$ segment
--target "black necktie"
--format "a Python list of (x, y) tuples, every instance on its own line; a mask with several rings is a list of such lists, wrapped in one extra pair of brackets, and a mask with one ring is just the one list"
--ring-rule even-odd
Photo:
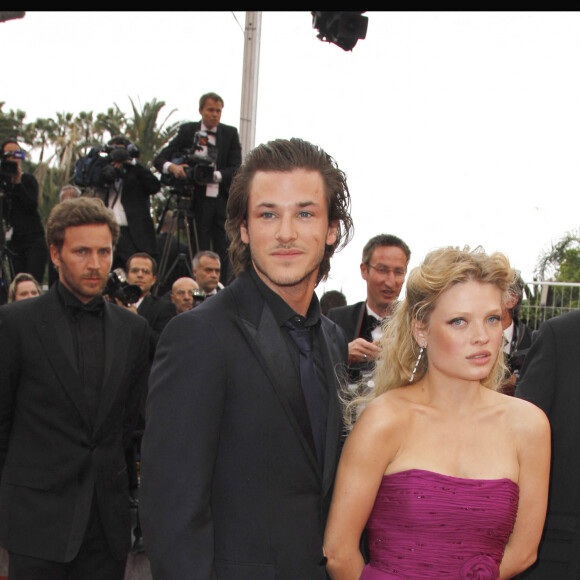
[(291, 337), (299, 349), (300, 373), (301, 385), (305, 398), (319, 463), (322, 467), (324, 454), (324, 446), (326, 427), (326, 413), (323, 402), (322, 391), (323, 387), (316, 371), (312, 343), (311, 327), (297, 326), (291, 321), (287, 321), (285, 325)]
[(369, 332), (371, 332), (376, 328), (382, 324), (382, 320), (380, 320), (374, 316), (370, 315), (369, 314), (367, 322), (367, 326), (369, 330)]

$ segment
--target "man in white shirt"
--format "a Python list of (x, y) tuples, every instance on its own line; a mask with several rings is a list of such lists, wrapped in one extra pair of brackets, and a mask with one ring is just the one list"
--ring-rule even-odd
[(192, 244), (196, 251), (213, 249), (220, 257), (221, 265), (221, 281), (224, 285), (228, 279), (228, 271), (229, 258), (227, 252), (228, 243), (225, 229), (226, 207), (231, 181), (241, 162), (241, 146), (237, 129), (220, 122), (224, 103), (223, 99), (215, 93), (205, 93), (200, 99), (199, 106), (201, 121), (185, 123), (180, 126), (178, 133), (154, 160), (154, 165), (159, 172), (173, 177), (177, 183), (187, 183), (189, 179), (186, 169), (191, 168), (188, 163), (183, 162), (184, 155), (191, 153), (201, 134), (203, 142), (207, 136), (208, 144), (203, 147), (215, 148), (216, 157), (213, 178), (209, 183), (193, 180), (192, 210), (194, 215), (195, 235)]

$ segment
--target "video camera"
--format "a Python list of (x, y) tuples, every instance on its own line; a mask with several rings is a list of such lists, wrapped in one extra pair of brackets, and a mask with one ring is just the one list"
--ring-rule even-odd
[(8, 190), (12, 184), (12, 177), (18, 174), (18, 162), (11, 159), (16, 159), (25, 160), (25, 151), (16, 150), (11, 152), (4, 152), (0, 153), (0, 188)]
[(126, 279), (126, 274), (122, 268), (118, 268), (109, 273), (108, 278), (102, 293), (103, 296), (109, 298), (111, 302), (115, 302), (117, 298), (123, 305), (128, 306), (137, 302), (142, 294), (141, 288), (137, 285), (129, 284)]
[(196, 184), (205, 185), (214, 183), (214, 172), (216, 167), (217, 153), (217, 146), (209, 141), (208, 132), (200, 130), (194, 134), (194, 143), (192, 148), (186, 150), (183, 155), (172, 159), (172, 163), (179, 165), (188, 165), (185, 169), (186, 176), (185, 180), (181, 179), (177, 179), (171, 175), (165, 175), (161, 178), (163, 183), (177, 188), (181, 185)]
[(111, 145), (92, 147), (87, 156), (81, 158), (76, 162), (74, 174), (74, 180), (75, 184), (81, 187), (91, 187), (106, 188), (125, 175), (125, 169), (114, 167), (111, 163), (116, 162), (123, 163), (139, 156), (139, 149), (134, 145), (130, 143), (127, 147)]

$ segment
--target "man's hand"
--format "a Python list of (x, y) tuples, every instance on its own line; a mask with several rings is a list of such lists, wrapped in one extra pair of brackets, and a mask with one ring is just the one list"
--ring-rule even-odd
[(348, 344), (348, 354), (349, 352), (348, 361), (349, 363), (360, 362), (373, 361), (377, 359), (381, 353), (381, 349), (376, 342), (370, 342), (362, 338), (358, 338)]
[(117, 298), (114, 299), (114, 300), (116, 304), (136, 314), (138, 314), (137, 308), (135, 304), (133, 304), (125, 305), (122, 301)]
[(179, 165), (173, 163), (168, 166), (168, 171), (176, 178), (186, 178), (185, 167), (187, 167), (187, 164), (183, 164)]

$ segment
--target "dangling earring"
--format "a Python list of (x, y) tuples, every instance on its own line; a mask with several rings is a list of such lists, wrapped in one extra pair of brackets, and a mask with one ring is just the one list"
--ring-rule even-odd
[(411, 376), (408, 383), (412, 383), (414, 379), (415, 374), (420, 363), (424, 350), (424, 343), (422, 343), (418, 357), (413, 370)]

